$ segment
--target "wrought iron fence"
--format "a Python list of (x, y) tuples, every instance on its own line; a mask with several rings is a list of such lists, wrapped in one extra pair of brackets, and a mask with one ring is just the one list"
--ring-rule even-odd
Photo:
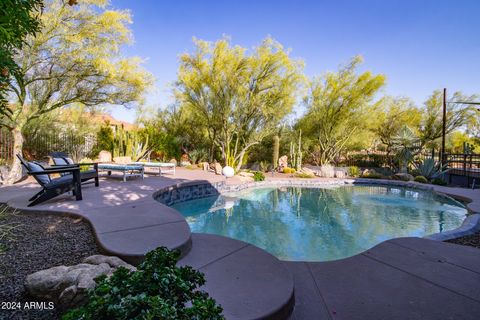
[(70, 155), (75, 161), (78, 161), (85, 157), (90, 156), (96, 144), (96, 134), (90, 134), (83, 136), (70, 132), (61, 132), (63, 133), (42, 134), (27, 136), (25, 138), (23, 149), (25, 157), (29, 159), (35, 159), (39, 160), (46, 157), (53, 152), (63, 152)]
[(11, 132), (4, 128), (0, 128), (0, 165), (9, 162), (13, 159), (13, 137), (11, 133)]
[(480, 154), (445, 154), (446, 164), (447, 168), (451, 169), (458, 173), (458, 174), (462, 173), (463, 175), (467, 175), (474, 172), (480, 173)]

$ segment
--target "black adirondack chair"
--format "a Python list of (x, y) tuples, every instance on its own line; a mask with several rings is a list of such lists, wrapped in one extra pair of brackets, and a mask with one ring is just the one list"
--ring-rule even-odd
[[(72, 159), (68, 157), (68, 155), (62, 152), (54, 152), (50, 154), (50, 155), (53, 160), (55, 167), (71, 167), (78, 166), (76, 167), (85, 166), (91, 167), (87, 170), (83, 170), (80, 172), (81, 180), (82, 184), (85, 184), (94, 182), (96, 187), (100, 186), (99, 185), (98, 163), (74, 163)], [(61, 175), (67, 175), (72, 173), (65, 173)], [(93, 180), (94, 181), (88, 181)]]
[[(80, 167), (68, 167), (46, 168), (42, 167), (39, 163), (33, 162), (28, 162), (23, 159), (23, 157), (18, 154), (17, 155), (22, 165), (26, 168), (28, 174), (33, 176), (43, 189), (29, 199), (30, 203), (27, 205), (30, 207), (51, 199), (64, 193), (72, 191), (75, 196), (77, 201), (82, 200), (81, 182), (80, 171)], [(49, 175), (55, 173), (61, 174), (68, 173), (68, 174), (52, 180)]]

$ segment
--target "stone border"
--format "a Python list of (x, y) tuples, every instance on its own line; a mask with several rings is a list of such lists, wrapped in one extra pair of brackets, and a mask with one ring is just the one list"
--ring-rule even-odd
[(407, 181), (362, 178), (352, 179), (336, 179), (332, 178), (323, 180), (313, 179), (275, 179), (258, 182), (249, 182), (241, 184), (229, 184), (224, 181), (212, 183), (207, 181), (191, 181), (167, 187), (158, 191), (153, 194), (153, 198), (163, 204), (169, 206), (181, 202), (211, 196), (241, 191), (246, 189), (266, 186), (289, 187), (312, 187), (340, 185), (378, 185), (404, 187), (418, 190), (435, 192), (438, 196), (463, 202), (468, 202), (465, 206), (469, 213), (460, 227), (440, 233), (433, 234), (424, 236), (423, 238), (440, 241), (444, 241), (473, 234), (480, 231), (480, 212), (473, 211), (467, 205), (474, 200), (463, 196), (437, 190), (434, 185), (427, 185), (411, 181)]

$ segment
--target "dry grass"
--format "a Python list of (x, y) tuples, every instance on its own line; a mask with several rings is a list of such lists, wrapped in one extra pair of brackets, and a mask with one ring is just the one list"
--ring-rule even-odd
[(8, 217), (12, 215), (16, 215), (17, 211), (12, 209), (5, 205), (0, 205), (0, 255), (5, 253), (6, 248), (5, 243), (9, 239), (11, 241), (15, 239), (15, 230), (21, 225), (17, 223), (5, 223), (5, 221)]

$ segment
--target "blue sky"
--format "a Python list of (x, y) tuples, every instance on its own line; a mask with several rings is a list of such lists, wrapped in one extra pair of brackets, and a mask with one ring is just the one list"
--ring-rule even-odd
[[(193, 51), (192, 37), (214, 41), (227, 34), (233, 43), (250, 49), (269, 35), (291, 50), (291, 57), (303, 59), (307, 76), (320, 75), (325, 72), (334, 70), (358, 53), (366, 59), (361, 69), (384, 74), (388, 77), (384, 94), (409, 96), (418, 104), (422, 103), (434, 89), (447, 87), (450, 92), (460, 90), (467, 94), (480, 93), (480, 1), (476, 0), (363, 0), (297, 1), (267, 0), (217, 1), (111, 0), (111, 8), (130, 10), (133, 17), (132, 28), (135, 40), (134, 44), (124, 49), (122, 54), (139, 56), (147, 60), (144, 66), (156, 77), (156, 90), (148, 94), (147, 105), (163, 107), (171, 101), (168, 85), (175, 81), (179, 54)], [(135, 112), (117, 108), (111, 113), (119, 119), (133, 121)]]

